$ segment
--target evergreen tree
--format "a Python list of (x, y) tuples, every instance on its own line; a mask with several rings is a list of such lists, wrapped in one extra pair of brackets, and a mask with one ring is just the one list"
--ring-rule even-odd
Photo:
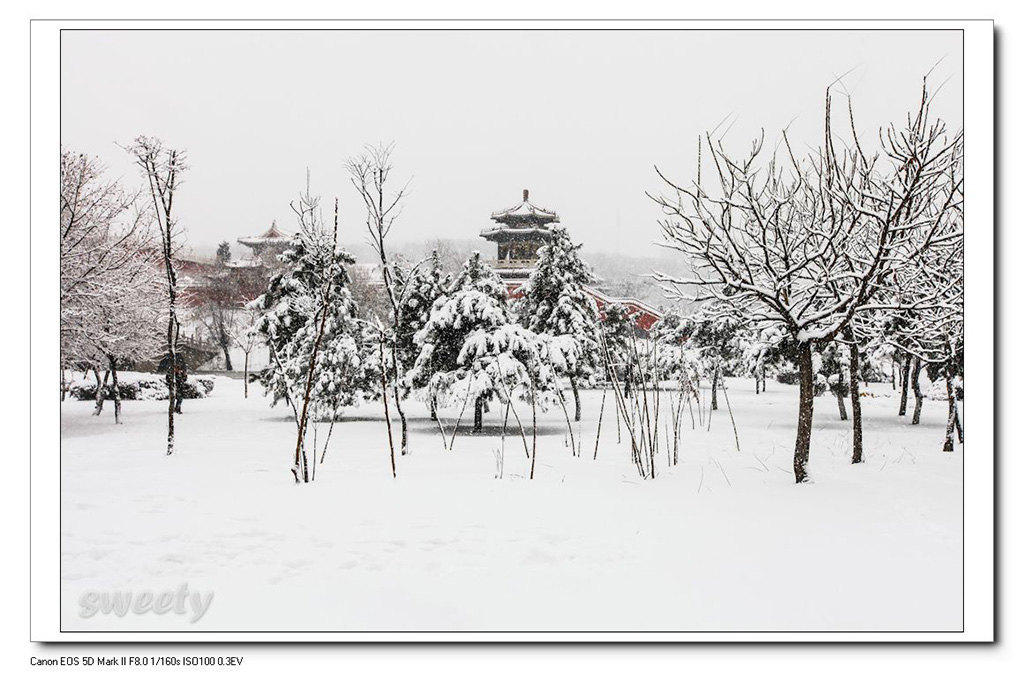
[[(635, 363), (633, 345), (635, 338), (635, 321), (622, 304), (614, 303), (604, 307), (604, 317), (601, 323), (601, 329), (604, 347), (601, 352), (607, 351), (607, 363), (616, 380), (623, 386), (624, 395), (628, 397), (631, 393), (633, 381), (635, 380)], [(605, 380), (611, 380), (612, 376), (605, 376)]]
[(347, 267), (355, 262), (348, 252), (336, 249), (331, 238), (312, 230), (303, 230), (296, 234), (289, 247), (280, 257), (284, 269), (272, 278), (266, 292), (249, 305), (259, 314), (254, 327), (263, 338), (271, 353), (272, 364), (260, 379), (274, 405), (282, 399), (296, 410), (315, 354), (310, 393), (311, 416), (315, 419), (335, 419), (341, 408), (356, 403), (360, 396), (373, 392), (372, 362), (365, 362), (367, 338), (357, 321), (357, 309), (348, 289)]
[(738, 321), (719, 306), (709, 305), (682, 322), (677, 333), (686, 338), (687, 345), (696, 351), (701, 361), (704, 374), (711, 384), (711, 409), (717, 409), (717, 388), (722, 382), (723, 375), (742, 356), (737, 336), (740, 329)]
[(474, 430), (479, 431), (482, 427), (482, 414), (486, 402), (495, 396), (497, 386), (491, 382), (474, 380), (482, 370), (482, 366), (476, 366), (479, 353), (464, 353), (463, 349), (470, 337), (480, 338), (477, 334), (494, 332), (510, 323), (506, 288), (490, 267), (481, 261), (479, 252), (474, 252), (452, 284), (450, 292), (437, 299), (423, 328), (415, 335), (414, 340), (420, 351), (408, 378), (414, 387), (425, 388), (428, 401), (433, 405), (457, 393), (465, 402), (474, 399)]
[(652, 342), (657, 345), (657, 364), (659, 380), (676, 380), (683, 395), (694, 399), (699, 403), (700, 397), (699, 388), (701, 379), (704, 373), (704, 363), (698, 350), (688, 343), (691, 322), (675, 311), (670, 311), (651, 328)]
[(231, 259), (230, 243), (226, 241), (222, 241), (218, 246), (216, 253), (216, 260), (219, 265), (226, 265)]
[(396, 330), (399, 356), (403, 366), (411, 368), (415, 363), (421, 348), (415, 342), (416, 334), (423, 330), (429, 320), (435, 302), (447, 293), (452, 284), (452, 275), (445, 270), (436, 248), (428, 260), (409, 274), (400, 265), (395, 268), (397, 288), (401, 293), (400, 305), (401, 311)]
[(564, 375), (570, 380), (575, 400), (575, 420), (580, 421), (581, 409), (578, 388), (579, 381), (588, 379), (598, 361), (597, 323), (598, 319), (596, 304), (583, 288), (593, 280), (586, 264), (579, 255), (580, 245), (573, 244), (564, 227), (556, 226), (551, 231), (548, 242), (539, 249), (536, 268), (522, 288), (523, 294), (518, 310), (520, 323), (531, 332), (562, 339), (558, 342), (564, 348), (569, 342), (577, 345), (575, 352), (567, 353), (571, 360), (565, 368)]

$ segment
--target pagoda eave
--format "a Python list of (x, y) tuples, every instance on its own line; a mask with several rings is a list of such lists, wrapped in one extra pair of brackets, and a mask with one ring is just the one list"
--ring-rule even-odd
[(490, 218), (497, 222), (505, 224), (527, 223), (534, 224), (541, 224), (556, 223), (560, 222), (558, 215), (553, 213), (523, 212), (524, 213), (508, 212), (493, 213)]
[(538, 237), (544, 237), (550, 234), (550, 230), (546, 228), (536, 227), (531, 227), (511, 228), (505, 227), (503, 228), (493, 228), (481, 230), (480, 236), (490, 241), (499, 242), (526, 240)]
[(274, 237), (268, 238), (252, 237), (254, 238), (243, 238), (237, 239), (237, 242), (243, 245), (251, 247), (254, 246), (277, 245), (286, 246), (291, 242), (291, 238)]

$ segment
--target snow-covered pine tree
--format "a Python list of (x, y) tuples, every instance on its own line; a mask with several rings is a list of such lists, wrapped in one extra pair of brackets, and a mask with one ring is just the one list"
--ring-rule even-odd
[(717, 389), (723, 382), (723, 375), (741, 356), (738, 334), (740, 326), (728, 308), (715, 304), (707, 304), (684, 320), (676, 332), (682, 337), (686, 338), (686, 345), (696, 351), (702, 363), (703, 373), (711, 385), (711, 410), (718, 410)]
[(738, 343), (745, 371), (755, 379), (755, 393), (759, 394), (766, 391), (766, 377), (770, 371), (776, 371), (780, 356), (779, 348), (785, 339), (784, 331), (778, 325), (768, 324), (763, 326), (740, 331)]
[(548, 241), (539, 249), (536, 267), (529, 279), (522, 287), (523, 295), (517, 307), (517, 314), (521, 325), (534, 333), (563, 338), (560, 342), (563, 348), (569, 342), (577, 344), (576, 352), (571, 353), (573, 361), (566, 366), (564, 376), (569, 379), (575, 399), (575, 420), (582, 418), (578, 383), (589, 378), (598, 362), (600, 348), (597, 339), (598, 312), (595, 303), (583, 288), (593, 280), (586, 264), (579, 255), (580, 245), (573, 243), (565, 227), (555, 226), (551, 231)]
[(298, 210), (300, 226), (289, 247), (280, 257), (283, 270), (271, 279), (266, 292), (249, 305), (259, 313), (254, 327), (270, 350), (271, 365), (260, 378), (274, 405), (283, 399), (291, 408), (300, 434), (293, 471), (297, 481), (310, 482), (311, 473), (305, 451), (304, 435), (308, 420), (334, 420), (345, 406), (353, 405), (364, 395), (373, 391), (372, 363), (363, 360), (365, 335), (358, 322), (356, 306), (348, 289), (347, 267), (354, 263), (354, 257), (337, 247), (335, 238), (322, 224), (318, 214), (318, 201), (306, 191)]
[[(452, 285), (452, 274), (446, 271), (436, 248), (427, 260), (407, 273), (405, 268), (395, 266), (396, 287), (400, 294), (399, 304), (401, 311), (396, 327), (397, 350), (402, 367), (413, 368), (421, 348), (416, 342), (416, 335), (426, 327), (435, 302), (445, 295)], [(436, 420), (436, 405), (431, 401), (431, 418)]]
[(415, 343), (420, 349), (415, 364), (408, 374), (408, 379), (414, 387), (424, 389), (427, 401), (432, 404), (443, 403), (456, 396), (464, 406), (471, 398), (474, 403), (474, 431), (482, 430), (482, 415), (485, 403), (495, 395), (495, 384), (473, 380), (475, 372), (483, 371), (483, 367), (474, 367), (480, 353), (463, 354), (463, 349), (469, 339), (476, 334), (492, 332), (510, 324), (506, 288), (490, 267), (481, 260), (479, 252), (474, 252), (452, 284), (449, 292), (435, 301), (426, 324), (415, 336)]
[[(615, 379), (623, 386), (624, 396), (630, 397), (636, 374), (635, 362), (633, 356), (632, 345), (635, 334), (635, 322), (623, 304), (613, 303), (604, 307), (604, 315), (600, 327), (604, 346), (599, 350), (603, 355), (607, 350), (607, 355), (604, 359), (605, 374), (614, 374)], [(604, 380), (611, 380), (612, 375), (606, 375)]]
[(677, 312), (671, 311), (654, 325), (651, 331), (652, 340), (657, 343), (658, 349), (657, 367), (659, 377), (664, 380), (677, 380), (682, 397), (700, 403), (699, 385), (703, 372), (703, 365), (699, 352), (688, 344), (688, 321)]

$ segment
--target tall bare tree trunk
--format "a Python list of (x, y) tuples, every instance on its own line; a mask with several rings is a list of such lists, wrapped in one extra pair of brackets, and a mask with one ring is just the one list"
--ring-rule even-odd
[(119, 391), (119, 382), (117, 372), (116, 359), (112, 357), (108, 357), (112, 386), (112, 394), (114, 403), (115, 424), (121, 424), (121, 401)]
[(915, 399), (914, 411), (912, 421), (912, 425), (919, 425), (923, 401), (923, 395), (920, 385), (920, 375), (922, 368), (922, 362), (920, 358), (915, 358), (911, 372), (911, 383)]
[(308, 409), (311, 398), (312, 388), (316, 373), (316, 363), (321, 343), (324, 335), (330, 303), (329, 292), (324, 298), (322, 315), (314, 342), (308, 367), (301, 412), (297, 429), (297, 440), (293, 471), (296, 481), (310, 482), (310, 472), (305, 447), (305, 434), (309, 416)]
[(844, 399), (841, 393), (839, 388), (833, 391), (837, 399), (839, 411), (840, 419), (842, 421), (848, 420), (848, 416)]
[[(167, 456), (173, 455), (175, 435), (175, 423), (174, 418), (177, 394), (177, 348), (178, 334), (175, 307), (175, 286), (170, 283), (170, 298), (168, 328), (167, 333), (168, 355), (170, 366), (168, 376), (168, 407)], [(170, 259), (168, 256), (165, 261), (168, 272), (172, 272)]]
[(536, 406), (536, 392), (535, 379), (531, 375), (531, 396), (532, 418), (532, 453), (530, 471), (530, 480), (534, 479), (535, 468), (537, 449), (537, 429)]
[(379, 340), (381, 370), (382, 398), (387, 429), (393, 478), (397, 478), (393, 437), (388, 400), (387, 372), (386, 367), (384, 351), (384, 336), (382, 330)]
[(912, 359), (908, 353), (902, 367), (902, 383), (900, 403), (898, 415), (902, 416), (906, 415), (909, 388), (910, 384), (911, 363)]
[(248, 397), (249, 373), (248, 369), (249, 365), (249, 356), (250, 352), (246, 351), (244, 357), (243, 379), (244, 389), (244, 398), (247, 399)]
[(849, 347), (850, 357), (850, 389), (853, 418), (853, 451), (851, 463), (855, 464), (863, 462), (863, 428), (860, 395), (859, 347), (851, 331), (847, 329), (846, 336), (850, 343)]
[(807, 466), (809, 458), (812, 426), (814, 399), (814, 384), (812, 350), (809, 341), (799, 344), (799, 365), (800, 385), (798, 427), (794, 458), (794, 467), (795, 483), (804, 483), (808, 479)]
[(404, 456), (408, 454), (408, 431), (407, 420), (401, 400), (400, 395), (400, 389), (401, 369), (397, 354), (397, 339), (393, 339), (391, 346), (391, 351), (392, 359), (395, 370), (395, 379), (392, 386), (395, 400), (396, 410), (399, 414), (401, 429), (401, 455)]
[(711, 410), (718, 410), (717, 394), (717, 390), (719, 379), (719, 373), (720, 369), (716, 362), (716, 364), (712, 374), (711, 399)]
[(959, 421), (959, 417), (956, 402), (956, 396), (953, 384), (953, 370), (951, 361), (946, 361), (943, 372), (946, 386), (948, 403), (948, 417), (943, 451), (948, 452), (954, 451), (954, 445), (953, 436), (955, 430), (960, 433), (960, 442), (963, 442), (962, 430)]
[(595, 442), (594, 459), (596, 460), (598, 453), (603, 416), (607, 392), (607, 388), (606, 386), (602, 393), (602, 398), (599, 413), (599, 418), (596, 431)]
[(578, 423), (581, 419), (581, 408), (580, 397), (577, 380), (574, 376), (570, 376), (570, 383), (573, 393), (575, 405), (575, 410), (574, 421)]
[(482, 431), (483, 427), (483, 410), (485, 401), (482, 395), (478, 395), (475, 399), (474, 406), (474, 421), (473, 432), (478, 433)]
[(95, 405), (93, 415), (97, 416), (101, 414), (103, 409), (105, 396), (105, 389), (109, 376), (109, 370), (106, 371), (101, 379), (97, 368), (93, 368), (94, 375), (96, 380), (96, 387)]

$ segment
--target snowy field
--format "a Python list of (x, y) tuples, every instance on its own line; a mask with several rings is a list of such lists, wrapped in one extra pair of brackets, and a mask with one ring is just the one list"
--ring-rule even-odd
[[(397, 460), (398, 479), (392, 479), (380, 404), (353, 409), (336, 425), (328, 452), (311, 485), (296, 485), (289, 470), (296, 434), (286, 406), (270, 409), (258, 386), (245, 401), (241, 381), (219, 378), (210, 399), (185, 401), (174, 456), (164, 457), (167, 402), (124, 402), (124, 425), (113, 425), (112, 404), (94, 418), (91, 403), (67, 401), (61, 405), (61, 604), (64, 631), (104, 630), (271, 631), (859, 631), (960, 630), (962, 626), (962, 451), (942, 453), (946, 405), (927, 399), (919, 427), (896, 415), (897, 397), (888, 385), (865, 386), (865, 464), (850, 466), (850, 422), (841, 422), (831, 393), (816, 399), (810, 485), (794, 485), (791, 464), (796, 422), (797, 388), (769, 382), (767, 395), (754, 395), (753, 381), (729, 379), (729, 396), (738, 428), (739, 453), (723, 399), (708, 428), (685, 421), (678, 467), (657, 460), (656, 480), (641, 480), (630, 460), (626, 432), (618, 444), (612, 399), (608, 401), (597, 460), (593, 448), (601, 391), (583, 391), (582, 457), (572, 457), (561, 410), (540, 414), (535, 480), (513, 419), (504, 443), (504, 472), (497, 478), (501, 415), (496, 405), (485, 417), (485, 433), (472, 436), (468, 413), (450, 452), (421, 404), (409, 400), (411, 455)], [(201, 619), (193, 623), (190, 614), (111, 613), (81, 617), (83, 594), (175, 591), (185, 582), (190, 592), (214, 595)], [(449, 430), (458, 414), (441, 412)]]

